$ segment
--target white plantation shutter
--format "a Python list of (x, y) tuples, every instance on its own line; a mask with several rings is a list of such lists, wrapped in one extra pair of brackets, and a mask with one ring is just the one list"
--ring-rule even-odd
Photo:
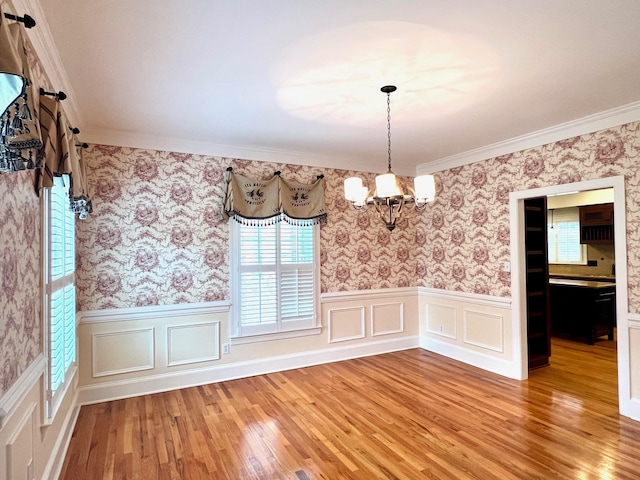
[(314, 281), (313, 248), (313, 229), (309, 227), (298, 227), (283, 223), (281, 227), (281, 272), (280, 281), (281, 303), (281, 316), (283, 322), (287, 322), (287, 329), (294, 325), (290, 322), (302, 322), (312, 320), (315, 312), (314, 297), (315, 286)]
[(580, 228), (579, 211), (578, 207), (568, 207), (548, 211), (548, 254), (550, 263), (581, 264), (586, 264), (586, 258), (585, 245), (580, 245)]
[(317, 226), (294, 226), (284, 222), (268, 226), (249, 226), (233, 222), (233, 227), (234, 302), (236, 315), (234, 325), (234, 336), (249, 336), (309, 328), (316, 326), (317, 266)]
[(47, 252), (45, 256), (45, 281), (48, 349), (47, 402), (47, 419), (51, 420), (62, 398), (64, 391), (70, 380), (70, 372), (76, 361), (76, 310), (74, 277), (75, 273), (75, 216), (70, 207), (69, 192), (69, 176), (54, 177), (54, 186), (45, 190), (44, 195), (47, 215), (45, 227), (47, 234)]

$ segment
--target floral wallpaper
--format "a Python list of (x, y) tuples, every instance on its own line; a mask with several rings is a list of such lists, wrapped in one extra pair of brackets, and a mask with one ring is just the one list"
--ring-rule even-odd
[(640, 189), (640, 124), (638, 122), (569, 139), (437, 173), (438, 197), (418, 226), (416, 236), (426, 239), (417, 253), (417, 270), (419, 274), (419, 285), (449, 290), (478, 293), (506, 297), (510, 296), (510, 274), (501, 271), (502, 262), (510, 261), (509, 192), (619, 175), (625, 175), (626, 197), (628, 275), (630, 312), (640, 312)]
[(34, 171), (22, 171), (8, 174), (0, 174), (0, 190), (2, 197), (0, 204), (0, 251), (0, 316), (0, 396), (8, 390), (41, 352), (40, 239), (40, 203), (34, 189)]
[[(35, 191), (35, 174), (32, 170), (0, 174), (0, 251), (0, 397), (12, 386), (42, 351), (41, 328), (41, 251), (40, 234), (41, 230), (40, 201)], [(42, 87), (49, 91), (53, 90), (50, 83), (46, 77), (29, 41), (26, 37), (25, 45), (35, 88)]]
[(640, 312), (640, 256), (640, 195), (636, 194), (640, 177), (636, 167), (640, 153), (640, 124), (634, 123), (436, 173), (439, 196), (420, 215), (409, 208), (397, 229), (390, 235), (372, 211), (357, 213), (343, 198), (342, 181), (353, 174), (363, 175), (365, 183), (373, 187), (374, 175), (349, 171), (94, 145), (84, 156), (89, 160), (89, 177), (94, 196), (95, 211), (88, 221), (79, 223), (79, 308), (85, 310), (229, 299), (228, 227), (220, 212), (224, 186), (224, 171), (230, 164), (237, 172), (258, 178), (268, 178), (277, 170), (294, 181), (309, 182), (323, 172), (329, 223), (321, 227), (321, 292), (388, 288), (420, 285), (434, 288), (510, 297), (510, 274), (501, 271), (502, 262), (510, 261), (509, 192), (616, 175), (625, 175), (627, 187), (627, 217), (630, 307)]
[[(304, 183), (312, 183), (318, 174), (324, 174), (328, 224), (321, 226), (321, 291), (330, 291), (396, 287), (416, 284), (414, 247), (416, 215), (408, 214), (391, 236), (371, 212), (357, 213), (343, 198), (342, 180), (356, 172), (166, 152), (94, 145), (84, 153), (95, 212), (84, 222), (78, 222), (78, 262), (77, 277), (79, 310), (89, 310), (163, 304), (191, 303), (229, 299), (228, 226), (221, 213), (226, 166), (231, 166), (239, 173), (256, 178), (268, 178), (278, 169), (285, 178)], [(365, 179), (372, 186), (374, 174)]]

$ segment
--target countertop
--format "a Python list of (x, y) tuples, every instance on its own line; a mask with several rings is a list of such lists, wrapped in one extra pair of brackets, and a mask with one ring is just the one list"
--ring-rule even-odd
[(554, 278), (549, 278), (549, 284), (552, 285), (569, 286), (596, 289), (601, 289), (606, 288), (615, 287), (615, 283), (607, 281), (585, 280), (568, 279)]
[(613, 274), (582, 274), (550, 273), (549, 276), (551, 278), (557, 278), (570, 279), (581, 280), (596, 281), (615, 282), (616, 276)]

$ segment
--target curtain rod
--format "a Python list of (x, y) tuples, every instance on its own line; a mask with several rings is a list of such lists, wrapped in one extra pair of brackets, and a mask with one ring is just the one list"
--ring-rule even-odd
[(31, 28), (35, 26), (36, 26), (36, 21), (30, 15), (26, 14), (22, 17), (8, 13), (4, 13), (5, 18), (18, 21), (24, 23), (25, 28)]

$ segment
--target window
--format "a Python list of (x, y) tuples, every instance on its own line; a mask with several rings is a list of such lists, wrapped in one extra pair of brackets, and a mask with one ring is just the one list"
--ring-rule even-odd
[(268, 334), (301, 333), (319, 333), (317, 322), (317, 306), (319, 282), (319, 226), (294, 226), (284, 221), (268, 226), (247, 226), (231, 220), (232, 234), (232, 280), (234, 313), (233, 318), (232, 337), (249, 337)]
[(44, 226), (43, 231), (45, 240), (44, 265), (44, 287), (45, 297), (44, 302), (47, 362), (46, 389), (46, 419), (51, 420), (54, 416), (75, 371), (76, 353), (76, 313), (75, 290), (75, 218), (70, 206), (69, 188), (70, 180), (68, 176), (54, 177), (54, 187), (43, 189), (44, 206)]
[(579, 210), (576, 206), (568, 208), (552, 209), (548, 211), (548, 258), (550, 263), (575, 264), (586, 264), (586, 245), (580, 244), (580, 227)]

